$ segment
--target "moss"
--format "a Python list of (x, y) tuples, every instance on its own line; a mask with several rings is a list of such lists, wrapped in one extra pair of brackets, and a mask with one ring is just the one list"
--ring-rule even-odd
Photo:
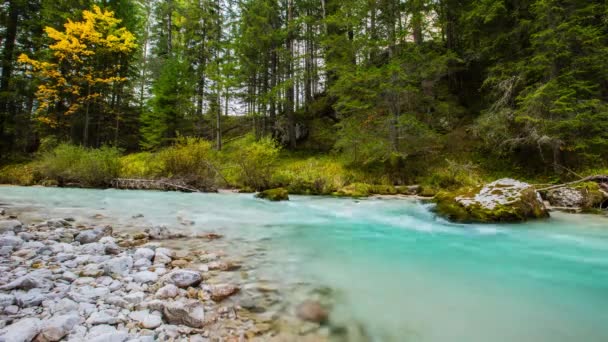
[(256, 195), (257, 198), (265, 199), (271, 201), (282, 201), (289, 200), (288, 192), (287, 189), (283, 188), (275, 188), (277, 189), (272, 189), (266, 190), (261, 192)]
[(398, 192), (394, 185), (373, 185), (369, 186), (370, 192), (370, 193), (380, 195), (394, 195), (398, 194)]
[(466, 207), (455, 199), (459, 197), (466, 197), (471, 198), (482, 189), (476, 186), (475, 188), (463, 188), (453, 192), (441, 192), (436, 195), (434, 199), (436, 205), (435, 210), (438, 215), (445, 217), (452, 221), (465, 223), (476, 222), (519, 222), (524, 221), (530, 218), (539, 218), (548, 217), (547, 211), (540, 205), (536, 199), (536, 194), (533, 189), (529, 189), (522, 191), (520, 199), (508, 204), (502, 205), (498, 205), (491, 209), (482, 206), (474, 203)]
[(333, 194), (337, 196), (350, 197), (368, 197), (371, 193), (371, 189), (370, 185), (363, 183), (352, 183), (342, 188)]
[(600, 207), (607, 199), (605, 195), (601, 190), (598, 183), (594, 182), (586, 182), (575, 185), (573, 188), (579, 190), (582, 194), (584, 198), (584, 201), (582, 209), (587, 212), (592, 212), (596, 209)]

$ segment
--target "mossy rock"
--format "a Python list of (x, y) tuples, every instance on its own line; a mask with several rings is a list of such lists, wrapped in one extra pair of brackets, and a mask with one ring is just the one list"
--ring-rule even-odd
[(255, 196), (258, 198), (265, 199), (271, 201), (284, 201), (289, 200), (289, 196), (287, 190), (283, 188), (278, 188), (274, 189), (271, 189), (260, 192)]
[(604, 202), (608, 200), (608, 196), (602, 191), (597, 183), (593, 182), (586, 182), (571, 186), (554, 189), (546, 192), (543, 197), (554, 207), (569, 208), (574, 208), (581, 209), (585, 211), (593, 211), (593, 209), (599, 209)]
[(452, 192), (440, 192), (435, 197), (436, 206), (435, 210), (440, 215), (453, 221), (466, 223), (473, 222), (521, 222), (530, 219), (545, 218), (549, 216), (548, 212), (544, 205), (542, 200), (533, 187), (529, 184), (510, 179), (501, 179), (483, 187), (465, 188)]
[(396, 195), (400, 193), (395, 186), (391, 185), (377, 184), (357, 183), (353, 183), (344, 187), (333, 193), (334, 196), (359, 198), (360, 197), (368, 197), (372, 195)]
[(371, 195), (371, 185), (364, 183), (352, 183), (340, 189), (334, 193), (335, 196), (348, 197), (367, 197)]

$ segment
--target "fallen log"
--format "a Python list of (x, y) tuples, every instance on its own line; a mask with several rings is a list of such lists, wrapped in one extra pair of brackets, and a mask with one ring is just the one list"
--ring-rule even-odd
[(122, 189), (141, 190), (162, 190), (166, 191), (170, 190), (174, 190), (186, 192), (200, 192), (200, 190), (195, 188), (190, 187), (182, 184), (178, 184), (172, 181), (163, 179), (159, 180), (151, 179), (134, 179), (118, 178), (111, 181), (112, 188)]
[(581, 183), (593, 181), (601, 184), (606, 183), (608, 183), (608, 175), (595, 175), (591, 176), (585, 177), (576, 181), (560, 184), (555, 185), (539, 189), (536, 190), (538, 191), (547, 191), (556, 189)]

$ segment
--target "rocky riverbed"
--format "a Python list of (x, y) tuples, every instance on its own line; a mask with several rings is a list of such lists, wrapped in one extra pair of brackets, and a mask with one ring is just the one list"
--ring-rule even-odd
[[(114, 229), (110, 226), (78, 222), (70, 218), (49, 219), (43, 222), (26, 224), (1, 209), (0, 221), (0, 342), (32, 341), (87, 341), (92, 342), (139, 341), (325, 341), (329, 335), (329, 328), (323, 324), (329, 319), (326, 308), (314, 300), (308, 299), (293, 307), (283, 303), (278, 289), (270, 284), (240, 284), (232, 274), (242, 272), (251, 266), (245, 262), (232, 259), (220, 250), (214, 251), (214, 244), (223, 237), (213, 233), (187, 235), (176, 233), (163, 226), (150, 227), (139, 232)], [(178, 250), (170, 246), (190, 246)]]

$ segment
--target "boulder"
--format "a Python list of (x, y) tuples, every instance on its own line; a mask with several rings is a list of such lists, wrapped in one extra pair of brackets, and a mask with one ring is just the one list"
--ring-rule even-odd
[(2, 234), (10, 231), (11, 232), (17, 233), (23, 231), (23, 225), (20, 221), (10, 219), (12, 220), (0, 220), (0, 234)]
[(157, 226), (146, 228), (145, 231), (150, 239), (160, 240), (167, 239), (174, 237), (175, 233), (174, 235), (166, 226), (162, 225), (158, 226)]
[(13, 342), (29, 342), (33, 340), (36, 335), (40, 332), (41, 326), (41, 321), (37, 318), (24, 318), (6, 327), (0, 331), (0, 341)]
[(4, 308), (5, 307), (12, 305), (15, 301), (15, 297), (13, 295), (9, 294), (0, 293), (0, 307)]
[(177, 269), (164, 276), (164, 279), (166, 283), (172, 284), (176, 286), (181, 288), (185, 288), (198, 285), (201, 282), (202, 278), (199, 272), (194, 271), (190, 270), (185, 270)]
[(136, 260), (142, 259), (146, 259), (151, 261), (154, 257), (155, 253), (152, 249), (148, 248), (138, 248), (133, 255), (133, 259)]
[(109, 276), (124, 276), (129, 273), (133, 265), (133, 261), (131, 257), (127, 256), (113, 258), (103, 263), (103, 267), (105, 274)]
[(0, 287), (0, 290), (9, 290), (16, 289), (27, 290), (36, 288), (40, 288), (49, 289), (52, 285), (52, 281), (43, 276), (33, 272), (18, 278), (6, 285)]
[(227, 284), (223, 284), (225, 285), (217, 285), (212, 287), (211, 290), (211, 294), (210, 296), (213, 301), (218, 302), (219, 302), (235, 294), (239, 291), (239, 287), (233, 285)]
[(263, 191), (255, 195), (258, 198), (265, 199), (271, 201), (284, 201), (289, 200), (289, 196), (287, 190), (283, 188), (278, 188), (274, 189), (271, 189)]
[(93, 229), (84, 230), (79, 233), (74, 239), (82, 244), (86, 244), (95, 242), (99, 241), (102, 237), (106, 236), (110, 236), (112, 233), (112, 229), (109, 225), (104, 227), (100, 227)]
[(159, 276), (155, 273), (150, 271), (140, 271), (142, 272), (138, 272), (133, 275), (133, 280), (138, 283), (153, 283), (157, 281)]
[(549, 216), (541, 197), (530, 184), (506, 178), (488, 184), (482, 187), (461, 189), (455, 192), (440, 192), (435, 197), (436, 206), (435, 211), (440, 215), (457, 222), (521, 222), (529, 219), (544, 218)]
[(58, 341), (68, 334), (80, 320), (79, 315), (75, 312), (63, 315), (55, 316), (50, 319), (43, 322), (41, 330), (36, 340), (38, 342), (43, 342)]
[(176, 297), (179, 293), (179, 288), (176, 286), (172, 284), (168, 284), (158, 289), (158, 290), (155, 295), (157, 298), (164, 299), (172, 298)]
[(199, 302), (195, 300), (191, 300), (181, 299), (181, 300), (165, 303), (163, 310), (163, 315), (166, 321), (173, 324), (181, 324), (196, 328), (202, 328), (205, 324), (205, 317), (204, 306)]
[(571, 186), (558, 188), (547, 191), (542, 195), (553, 207), (570, 208), (579, 208), (585, 210), (596, 208), (600, 208), (604, 202), (608, 201), (608, 193), (602, 190), (598, 184), (594, 182), (587, 182)]
[(129, 314), (129, 318), (138, 322), (141, 327), (147, 329), (154, 329), (158, 327), (162, 324), (162, 317), (158, 314), (150, 313), (149, 310), (143, 310), (139, 311), (134, 311)]
[(9, 246), (15, 249), (19, 248), (24, 242), (22, 239), (17, 236), (9, 235), (3, 235), (5, 236), (0, 236), (0, 247)]

